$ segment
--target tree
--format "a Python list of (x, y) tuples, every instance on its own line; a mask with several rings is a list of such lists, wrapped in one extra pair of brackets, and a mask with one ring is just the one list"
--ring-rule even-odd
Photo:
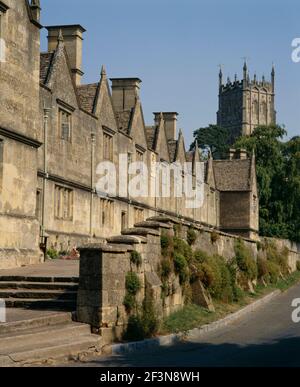
[(214, 158), (216, 159), (220, 158), (224, 158), (227, 153), (228, 153), (230, 141), (230, 134), (228, 130), (219, 126), (210, 124), (208, 127), (199, 128), (198, 130), (194, 131), (194, 136), (195, 140), (191, 146), (191, 150), (194, 150), (196, 139), (199, 146), (202, 150), (206, 151), (210, 149)]
[(282, 138), (287, 134), (285, 129), (277, 125), (257, 127), (251, 136), (244, 136), (237, 140), (234, 146), (236, 148), (244, 148), (251, 152), (255, 151), (256, 159), (257, 177), (260, 201), (260, 234), (266, 236), (270, 236), (290, 239), (296, 241), (300, 241), (300, 208), (299, 204), (300, 196), (300, 137), (295, 137), (285, 143)]

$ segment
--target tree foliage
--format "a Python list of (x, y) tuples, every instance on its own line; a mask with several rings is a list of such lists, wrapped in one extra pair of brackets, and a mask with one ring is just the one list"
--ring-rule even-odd
[(200, 128), (194, 132), (194, 136), (195, 140), (191, 146), (191, 150), (195, 148), (196, 139), (199, 147), (206, 152), (208, 149), (212, 152), (214, 159), (224, 158), (228, 152), (230, 141), (230, 134), (228, 130), (219, 126), (215, 125), (209, 125), (208, 127), (204, 127)]
[(277, 125), (261, 126), (256, 128), (251, 136), (244, 136), (238, 139), (234, 146), (236, 148), (244, 148), (251, 152), (255, 151), (258, 184), (260, 203), (260, 231), (261, 235), (274, 237), (287, 238), (296, 241), (300, 241), (300, 137), (295, 137), (287, 141), (282, 140), (286, 134), (285, 129)]

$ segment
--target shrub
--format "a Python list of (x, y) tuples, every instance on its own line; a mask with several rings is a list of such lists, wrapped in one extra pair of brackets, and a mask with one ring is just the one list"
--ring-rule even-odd
[(136, 304), (135, 296), (129, 293), (128, 292), (125, 296), (123, 303), (127, 312), (129, 313), (135, 308)]
[(179, 276), (180, 284), (182, 284), (187, 281), (188, 277), (188, 266), (186, 258), (182, 254), (176, 253), (174, 255), (174, 265), (175, 271)]
[(141, 254), (136, 251), (132, 251), (131, 254), (130, 258), (131, 262), (137, 266), (138, 267), (140, 267), (142, 264), (142, 258)]
[(245, 276), (248, 280), (254, 280), (257, 276), (257, 268), (256, 263), (252, 254), (252, 253), (249, 248), (246, 247), (244, 241), (240, 239), (236, 242), (235, 247), (235, 256), (237, 265), (240, 270)]
[(265, 259), (261, 257), (258, 257), (257, 262), (258, 273), (258, 277), (259, 279), (263, 279), (268, 282), (269, 282), (270, 279), (269, 274), (268, 261)]
[(181, 239), (175, 237), (173, 241), (174, 251), (175, 255), (176, 253), (182, 255), (186, 260), (188, 262), (192, 261), (193, 257), (193, 252), (191, 246), (188, 245), (187, 242)]
[(210, 293), (212, 297), (221, 300), (225, 302), (231, 302), (234, 297), (232, 286), (232, 280), (231, 273), (228, 266), (222, 257), (215, 255), (216, 256), (206, 258), (204, 262), (199, 265), (200, 273), (200, 278), (204, 285)]
[(214, 231), (211, 233), (211, 241), (213, 244), (217, 242), (218, 241), (220, 237), (218, 233)]
[(161, 235), (161, 248), (165, 250), (169, 247), (170, 243), (169, 239), (171, 239), (166, 235)]
[(272, 284), (276, 284), (278, 281), (280, 273), (280, 266), (275, 263), (271, 261), (267, 261), (268, 272), (270, 277), (270, 281)]
[(127, 341), (139, 341), (144, 339), (144, 333), (141, 318), (142, 317), (133, 315), (129, 317), (128, 323), (126, 331), (123, 336), (123, 339)]
[(141, 288), (141, 284), (139, 279), (136, 273), (132, 272), (129, 272), (126, 277), (126, 289), (129, 294), (135, 296)]
[(300, 261), (297, 261), (296, 263), (296, 267), (299, 272), (300, 270)]
[(187, 232), (187, 241), (190, 246), (194, 244), (197, 238), (197, 234), (193, 228), (189, 228)]
[(155, 312), (155, 310), (152, 297), (146, 292), (146, 294), (145, 298), (143, 302), (143, 308), (141, 321), (142, 321), (143, 334), (144, 338), (148, 338), (152, 337), (158, 332), (159, 326), (159, 321)]
[(207, 258), (209, 257), (207, 253), (201, 250), (198, 250), (194, 252), (194, 260), (199, 263), (202, 263), (209, 259)]
[(288, 256), (289, 252), (287, 248), (284, 248), (280, 251), (279, 252), (276, 246), (273, 242), (268, 241), (266, 248), (266, 252), (267, 260), (268, 260), (274, 263), (279, 266), (280, 270), (283, 274), (288, 274), (289, 270), (288, 261)]
[(162, 260), (161, 265), (161, 275), (162, 279), (165, 279), (169, 277), (172, 271), (172, 267), (170, 259), (166, 258)]
[(59, 256), (59, 254), (55, 249), (51, 248), (52, 249), (48, 249), (47, 252), (47, 256), (51, 259), (57, 259)]
[(127, 329), (123, 336), (124, 339), (130, 341), (137, 341), (152, 337), (158, 332), (159, 326), (159, 321), (156, 314), (152, 298), (147, 292), (141, 309), (136, 315), (132, 315), (129, 317)]

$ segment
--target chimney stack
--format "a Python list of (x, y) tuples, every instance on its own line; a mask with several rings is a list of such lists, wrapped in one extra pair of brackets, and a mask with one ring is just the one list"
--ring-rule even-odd
[[(168, 141), (173, 140), (177, 140), (177, 121), (178, 113), (176, 112), (162, 112), (165, 124), (165, 128), (166, 136)], [(162, 113), (155, 113), (157, 112), (153, 113), (155, 117), (154, 119), (156, 125), (159, 125), (160, 121), (160, 114)]]
[(112, 98), (114, 107), (117, 113), (126, 110), (131, 110), (135, 105), (138, 98), (139, 100), (140, 85), (142, 81), (138, 78), (111, 78), (112, 86)]
[(61, 26), (50, 26), (46, 27), (48, 31), (48, 51), (54, 51), (57, 46), (57, 41), (61, 30), (63, 36), (64, 42), (68, 56), (70, 65), (74, 80), (76, 85), (80, 85), (81, 81), (81, 77), (85, 74), (82, 71), (82, 56), (83, 34), (86, 30), (80, 25), (65, 25)]
[(230, 148), (229, 151), (228, 156), (229, 160), (239, 159), (240, 160), (244, 160), (248, 159), (248, 154), (246, 150), (247, 149), (238, 149)]
[(31, 2), (30, 6), (32, 15), (34, 20), (39, 23), (40, 21), (41, 9), (40, 4), (40, 0), (31, 0)]

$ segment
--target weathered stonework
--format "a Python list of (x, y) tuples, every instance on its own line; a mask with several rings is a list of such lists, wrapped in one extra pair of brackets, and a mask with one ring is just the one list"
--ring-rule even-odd
[(243, 79), (240, 81), (236, 78), (232, 83), (228, 77), (227, 84), (223, 84), (223, 75), (221, 69), (219, 76), (219, 110), (217, 114), (217, 124), (221, 127), (228, 129), (231, 135), (231, 144), (237, 138), (243, 135), (250, 135), (258, 125), (268, 125), (276, 123), (275, 98), (275, 71), (273, 66), (271, 74), (271, 82), (266, 81), (264, 76), (259, 82), (255, 75), (253, 80), (250, 79), (246, 62), (243, 69)]
[[(133, 271), (138, 275), (142, 286), (136, 297), (137, 304), (141, 306), (147, 292), (151, 297), (155, 310), (156, 316), (160, 319), (183, 307), (186, 300), (184, 290), (180, 284), (178, 275), (172, 272), (168, 280), (168, 284), (171, 290), (170, 294), (162, 296), (162, 282), (159, 276), (162, 258), (161, 241), (161, 235), (174, 236), (174, 226), (178, 237), (187, 241), (188, 231), (192, 226), (196, 234), (196, 239), (192, 246), (193, 251), (201, 250), (210, 255), (218, 254), (228, 261), (235, 257), (235, 243), (239, 237), (201, 227), (194, 222), (179, 221), (175, 217), (151, 217), (146, 221), (138, 223), (133, 228), (125, 231), (123, 236), (109, 238), (107, 245), (91, 245), (80, 248), (81, 257), (80, 268), (80, 278), (77, 308), (77, 315), (78, 321), (90, 324), (96, 331), (100, 331), (106, 344), (116, 339), (120, 339), (126, 328), (129, 316), (123, 304), (126, 293), (125, 279), (128, 272)], [(214, 308), (211, 297), (199, 279), (191, 284), (192, 302), (202, 306), (213, 312)], [(300, 247), (287, 241), (273, 240), (280, 252), (284, 246), (288, 248), (290, 271), (296, 271), (296, 262), (300, 259)], [(257, 259), (259, 253), (257, 241), (243, 238), (244, 243), (252, 252), (254, 259)], [(142, 255), (142, 263), (140, 268), (130, 262), (130, 253), (133, 249)], [(250, 281), (245, 284), (250, 292), (254, 292), (253, 285)]]

